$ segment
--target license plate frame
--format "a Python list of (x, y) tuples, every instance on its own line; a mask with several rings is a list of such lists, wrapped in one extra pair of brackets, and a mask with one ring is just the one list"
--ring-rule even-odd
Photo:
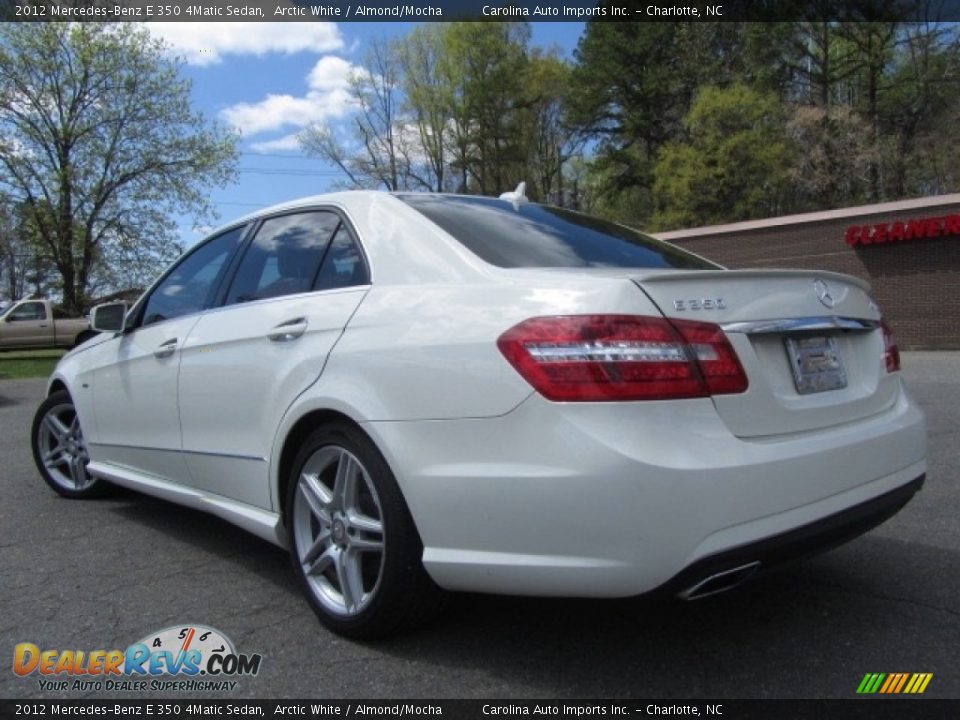
[(847, 388), (848, 382), (844, 361), (836, 337), (828, 335), (799, 335), (785, 338), (785, 346), (796, 389), (799, 394), (804, 395)]

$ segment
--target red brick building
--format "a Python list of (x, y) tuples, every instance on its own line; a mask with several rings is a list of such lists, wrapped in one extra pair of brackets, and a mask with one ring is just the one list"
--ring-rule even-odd
[(772, 267), (821, 269), (851, 274), (869, 281), (889, 323), (895, 330), (901, 349), (960, 349), (960, 194), (954, 194), (717, 226), (661, 233), (657, 236), (732, 268)]

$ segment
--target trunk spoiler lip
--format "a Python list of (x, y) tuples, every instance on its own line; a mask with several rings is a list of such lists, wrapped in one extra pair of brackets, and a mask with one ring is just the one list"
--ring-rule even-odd
[(880, 321), (871, 319), (836, 316), (817, 316), (777, 319), (720, 323), (720, 327), (727, 333), (758, 334), (832, 330), (860, 332), (868, 332), (880, 327)]
[(795, 278), (815, 280), (820, 279), (827, 281), (831, 280), (857, 286), (865, 291), (870, 291), (870, 286), (867, 281), (847, 274), (824, 270), (780, 269), (696, 270), (680, 271), (674, 270), (652, 269), (647, 272), (631, 273), (630, 278), (637, 283), (651, 284), (695, 280), (766, 279)]

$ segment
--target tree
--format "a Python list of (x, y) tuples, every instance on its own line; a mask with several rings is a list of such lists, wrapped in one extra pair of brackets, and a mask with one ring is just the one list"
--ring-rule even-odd
[(655, 226), (664, 228), (721, 223), (775, 215), (779, 210), (791, 151), (785, 139), (782, 107), (774, 94), (758, 92), (741, 84), (735, 84), (727, 88), (704, 87), (683, 122), (690, 138), (687, 142), (667, 144), (662, 150), (654, 171), (657, 208), (653, 218)]
[(404, 43), (380, 38), (371, 43), (360, 67), (350, 74), (348, 89), (354, 111), (349, 120), (346, 133), (339, 133), (330, 123), (311, 123), (299, 135), (300, 146), (306, 154), (319, 157), (339, 168), (348, 179), (339, 185), (350, 188), (382, 188), (390, 191), (420, 189), (433, 190), (442, 179), (437, 179), (437, 162), (443, 163), (443, 157), (430, 133), (432, 119), (410, 117), (409, 105), (404, 103), (402, 88), (405, 78), (405, 62), (413, 62), (417, 70), (426, 69), (425, 60), (408, 58)]
[(442, 25), (427, 23), (416, 28), (405, 38), (399, 41), (398, 51), (403, 70), (403, 88), (406, 98), (405, 107), (416, 130), (424, 166), (418, 178), (425, 190), (438, 192), (447, 190), (451, 179), (448, 171), (448, 162), (451, 154), (448, 150), (451, 132), (453, 93), (443, 62), (445, 58)]
[(318, 156), (337, 166), (348, 178), (348, 186), (356, 188), (382, 188), (392, 191), (408, 189), (410, 152), (408, 146), (408, 135), (399, 117), (401, 106), (399, 82), (400, 64), (396, 46), (385, 39), (376, 39), (370, 45), (361, 67), (350, 74), (348, 91), (356, 111), (351, 118), (351, 137), (347, 145), (338, 138), (329, 124), (311, 123), (300, 133), (299, 142), (305, 154)]
[(361, 67), (351, 78), (350, 89), (354, 109), (344, 133), (329, 124), (312, 124), (301, 133), (300, 142), (306, 153), (321, 157), (344, 171), (347, 187), (395, 190), (417, 189), (498, 194), (526, 180), (532, 198), (541, 198), (560, 191), (563, 166), (577, 147), (577, 139), (562, 123), (562, 104), (569, 87), (569, 66), (553, 54), (529, 51), (530, 28), (524, 23), (451, 23), (417, 28), (411, 34), (392, 43), (374, 42)]
[(497, 194), (514, 188), (523, 177), (527, 155), (522, 140), (521, 113), (526, 104), (524, 79), (527, 73), (529, 60), (528, 47), (531, 32), (528, 24), (515, 22), (495, 23), (463, 23), (452, 23), (445, 32), (445, 50), (449, 76), (460, 89), (455, 96), (455, 114), (462, 118), (457, 124), (458, 147), (469, 181), (479, 194)]
[(808, 211), (867, 203), (872, 173), (880, 161), (880, 153), (868, 122), (848, 107), (841, 105), (830, 107), (798, 105), (792, 108), (786, 124), (786, 132), (796, 151), (788, 173), (791, 188), (788, 211)]
[(749, 60), (770, 51), (757, 32), (749, 33), (744, 23), (601, 22), (589, 21), (577, 47), (568, 103), (568, 122), (597, 142), (592, 171), (603, 182), (599, 189), (605, 211), (622, 222), (643, 223), (653, 210), (653, 199), (649, 191), (653, 181), (653, 169), (663, 145), (683, 138), (683, 121), (698, 90), (704, 84), (723, 86), (747, 74), (756, 74), (769, 83), (770, 77)]
[(956, 171), (960, 154), (952, 141), (960, 112), (957, 98), (960, 93), (960, 39), (956, 26), (951, 23), (917, 23), (905, 26), (901, 32), (899, 49), (889, 66), (876, 109), (881, 133), (888, 139), (884, 167), (885, 175), (884, 194), (892, 198), (953, 192), (960, 188), (960, 174)]
[(189, 101), (190, 83), (179, 75), (180, 61), (169, 57), (163, 44), (134, 24), (58, 23), (31, 23), (0, 26), (0, 188), (23, 204), (41, 245), (59, 273), (64, 307), (77, 311), (85, 309), (92, 279), (120, 246), (134, 247), (138, 259), (156, 265), (165, 263), (180, 250), (173, 240), (172, 213), (192, 213), (198, 221), (208, 219), (213, 210), (205, 191), (233, 179), (237, 162), (236, 137), (192, 111)]
[(0, 295), (12, 300), (20, 299), (31, 293), (43, 294), (50, 285), (54, 273), (51, 264), (36, 241), (36, 234), (26, 221), (22, 206), (5, 197), (0, 197)]
[(527, 157), (527, 169), (523, 174), (532, 188), (533, 196), (558, 205), (570, 205), (565, 196), (569, 194), (564, 186), (564, 166), (581, 150), (583, 137), (565, 123), (564, 108), (570, 85), (571, 68), (553, 53), (544, 53), (534, 50), (527, 65), (524, 84), (527, 96), (520, 117), (525, 130), (524, 144)]

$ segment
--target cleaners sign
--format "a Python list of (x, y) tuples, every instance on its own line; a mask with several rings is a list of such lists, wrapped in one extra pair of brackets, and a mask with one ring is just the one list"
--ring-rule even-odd
[(904, 222), (899, 221), (869, 225), (856, 225), (848, 227), (845, 234), (845, 242), (851, 246), (862, 246), (900, 242), (960, 235), (960, 213), (945, 216), (922, 219), (911, 219)]

